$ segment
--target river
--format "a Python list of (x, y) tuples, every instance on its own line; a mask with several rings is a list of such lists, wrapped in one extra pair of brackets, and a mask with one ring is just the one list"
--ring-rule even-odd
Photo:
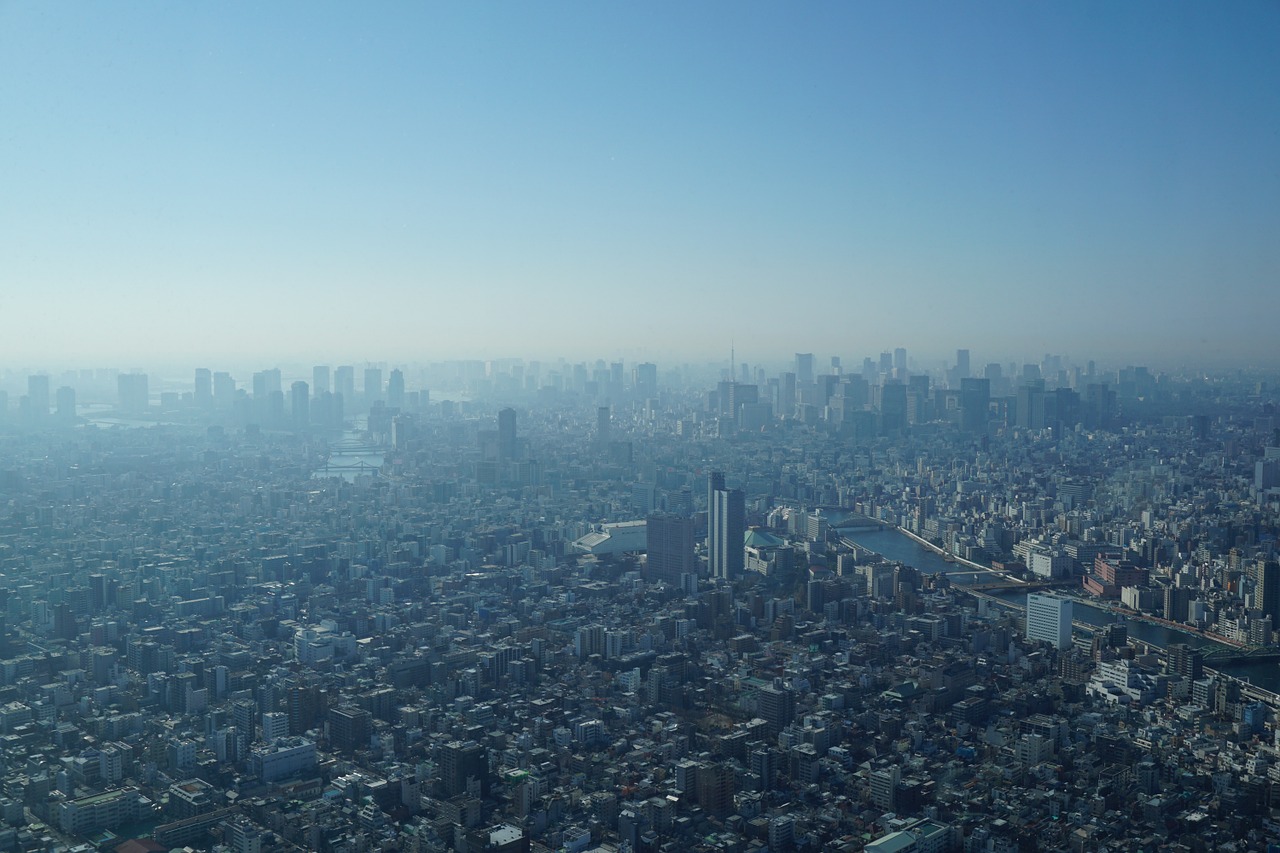
[[(889, 528), (875, 530), (853, 530), (846, 533), (848, 539), (889, 559), (907, 564), (926, 574), (963, 572), (964, 567), (948, 561), (903, 534)], [(1126, 620), (1129, 636), (1164, 647), (1178, 642), (1209, 649), (1224, 648), (1224, 645), (1202, 636), (1175, 631), (1166, 627), (1135, 620)], [(1219, 667), (1226, 673), (1245, 680), (1271, 691), (1280, 692), (1280, 663), (1272, 661), (1243, 664), (1232, 664)], [(1116, 621), (1117, 615), (1092, 607), (1076, 599), (1077, 606), (1073, 608), (1074, 618), (1095, 625), (1103, 625)], [(1025, 603), (1025, 593), (1011, 591), (1000, 596), (1014, 602)], [(969, 577), (957, 577), (957, 581), (970, 582)]]

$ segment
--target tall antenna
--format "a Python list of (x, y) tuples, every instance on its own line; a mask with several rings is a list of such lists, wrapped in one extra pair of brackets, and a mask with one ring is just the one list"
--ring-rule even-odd
[(731, 336), (731, 359), (730, 382), (736, 383), (736, 359), (733, 339)]

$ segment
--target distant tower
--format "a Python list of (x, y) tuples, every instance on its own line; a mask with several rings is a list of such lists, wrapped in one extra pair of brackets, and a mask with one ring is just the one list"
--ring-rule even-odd
[(970, 351), (967, 349), (957, 349), (956, 354), (956, 377), (961, 380), (970, 377)]
[(500, 460), (511, 460), (516, 458), (517, 437), (516, 430), (516, 413), (514, 409), (505, 408), (498, 412), (498, 452)]
[(310, 425), (310, 410), (309, 387), (305, 381), (294, 381), (291, 386), (291, 412), (294, 428), (298, 430), (304, 430)]
[(212, 375), (210, 370), (206, 368), (197, 368), (195, 372), (194, 385), (194, 401), (197, 408), (204, 410), (212, 408), (213, 402), (213, 394)]
[(28, 406), (34, 417), (41, 420), (48, 416), (50, 408), (50, 383), (49, 376), (45, 374), (36, 374), (28, 377)]
[(355, 370), (353, 366), (345, 365), (336, 368), (334, 376), (335, 382), (335, 390), (342, 398), (344, 406), (348, 411), (358, 411), (357, 402), (355, 398)]
[(364, 372), (364, 383), (363, 390), (365, 398), (365, 404), (370, 407), (376, 402), (383, 399), (382, 374), (382, 369), (376, 368), (366, 368)]
[(985, 433), (987, 426), (987, 419), (990, 402), (990, 381), (986, 379), (962, 378), (960, 382), (961, 386), (961, 414), (963, 431), (971, 433)]
[(330, 368), (326, 365), (313, 366), (312, 375), (311, 391), (317, 396), (332, 390), (330, 386)]
[(390, 373), (387, 388), (387, 405), (391, 408), (402, 409), (404, 405), (405, 389), (404, 373), (399, 369), (393, 369)]
[(602, 447), (607, 447), (611, 437), (611, 412), (610, 407), (606, 406), (597, 407), (597, 442)]
[(130, 373), (128, 374), (119, 374), (117, 378), (118, 404), (120, 409), (125, 412), (137, 414), (146, 412), (149, 405), (148, 374), (142, 373)]
[(71, 423), (75, 421), (76, 415), (76, 395), (74, 387), (64, 386), (58, 389), (56, 393), (56, 419), (63, 423)]
[(813, 353), (796, 353), (795, 358), (795, 371), (798, 383), (809, 383), (814, 381), (814, 357)]

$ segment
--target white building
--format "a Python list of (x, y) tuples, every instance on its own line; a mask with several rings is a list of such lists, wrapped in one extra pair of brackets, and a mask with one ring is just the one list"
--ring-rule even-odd
[(1070, 648), (1072, 644), (1072, 604), (1070, 600), (1058, 596), (1036, 593), (1030, 593), (1027, 598), (1026, 621), (1026, 634), (1029, 639), (1050, 643), (1060, 650)]

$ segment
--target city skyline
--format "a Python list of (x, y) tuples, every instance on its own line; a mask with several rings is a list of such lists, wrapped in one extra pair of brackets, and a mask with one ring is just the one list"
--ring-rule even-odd
[(759, 361), (783, 360), (793, 346), (837, 354), (926, 340), (938, 359), (964, 345), (1025, 358), (1049, 351), (1127, 363), (1211, 366), (1277, 364), (1268, 323), (1280, 261), (1280, 177), (1272, 156), (1280, 124), (1278, 9), (1262, 4), (1217, 8), (1149, 3), (1063, 7), (831, 4), (797, 10), (753, 4), (630, 7), (342, 6), (232, 4), (211, 10), (145, 4), (113, 9), (18, 3), (0, 9), (0, 105), (13, 120), (0, 143), (8, 167), (0, 216), (1, 311), (8, 321), (0, 364), (212, 362), (230, 350), (251, 362), (314, 362), (337, 350), (398, 361), (511, 356), (708, 361), (736, 346)]

